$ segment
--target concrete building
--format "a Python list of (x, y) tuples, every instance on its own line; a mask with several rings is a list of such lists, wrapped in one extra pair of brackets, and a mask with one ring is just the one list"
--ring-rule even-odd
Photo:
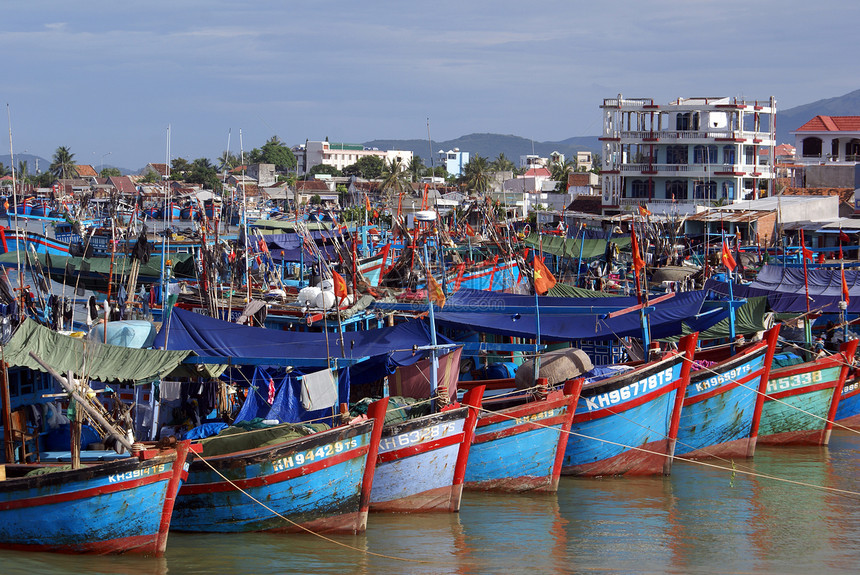
[(374, 156), (382, 158), (385, 163), (390, 163), (399, 157), (402, 167), (406, 169), (413, 159), (412, 151), (394, 150), (385, 151), (368, 148), (360, 144), (332, 143), (325, 141), (307, 141), (304, 147), (292, 149), (298, 160), (299, 174), (305, 173), (315, 166), (322, 164), (332, 166), (340, 171), (346, 167), (354, 164), (363, 157)]
[(860, 116), (830, 116), (818, 115), (793, 132), (795, 136), (795, 146), (798, 151), (796, 159), (798, 163), (806, 165), (831, 164), (853, 165), (860, 162)]
[(274, 185), (277, 181), (274, 164), (251, 164), (247, 166), (246, 175), (255, 180), (260, 187), (269, 187)]
[(644, 203), (682, 203), (703, 205), (738, 202), (771, 195), (773, 189), (775, 132), (774, 117), (776, 111), (773, 98), (753, 102), (725, 97), (709, 98), (680, 98), (664, 106), (646, 98), (625, 99), (620, 93), (617, 98), (605, 99), (603, 103), (602, 168), (603, 207), (608, 210), (629, 208)]
[(448, 175), (456, 177), (464, 175), (465, 171), (465, 166), (470, 160), (470, 153), (461, 151), (459, 148), (455, 148), (447, 151), (441, 150), (438, 151), (438, 160), (440, 165), (445, 167)]

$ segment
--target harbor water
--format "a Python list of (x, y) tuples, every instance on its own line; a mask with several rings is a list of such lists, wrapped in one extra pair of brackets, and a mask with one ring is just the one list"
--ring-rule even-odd
[[(557, 495), (505, 495), (465, 492), (460, 514), (370, 515), (366, 534), (323, 539), (310, 535), (259, 534), (223, 535), (196, 535), (171, 533), (165, 558), (156, 559), (133, 557), (91, 557), (0, 551), (0, 574), (276, 574), (297, 573), (334, 574), (445, 574), (618, 573), (622, 574), (757, 573), (804, 574), (857, 573), (860, 558), (860, 433), (835, 431), (829, 447), (759, 447), (753, 460), (735, 461), (735, 472), (677, 460), (670, 477), (586, 479), (562, 478)], [(731, 462), (713, 462), (731, 468)]]

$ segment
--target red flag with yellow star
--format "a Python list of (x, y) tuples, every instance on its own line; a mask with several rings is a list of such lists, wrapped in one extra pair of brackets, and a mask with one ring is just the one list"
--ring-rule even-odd
[(535, 257), (533, 261), (534, 287), (536, 292), (540, 295), (544, 294), (550, 290), (558, 282), (554, 276), (539, 257)]

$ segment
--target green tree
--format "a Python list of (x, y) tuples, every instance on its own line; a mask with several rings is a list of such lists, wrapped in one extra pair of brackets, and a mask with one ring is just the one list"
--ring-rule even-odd
[(191, 170), (191, 164), (185, 159), (181, 157), (177, 157), (171, 161), (171, 179), (183, 179), (186, 173)]
[(231, 170), (236, 167), (240, 164), (240, 160), (237, 156), (228, 151), (224, 151), (221, 155), (218, 160), (218, 171), (222, 173)]
[(380, 189), (385, 195), (398, 194), (405, 191), (410, 188), (407, 178), (408, 173), (404, 168), (401, 158), (398, 157), (385, 164), (381, 175), (382, 181)]
[(557, 182), (555, 191), (560, 192), (565, 192), (567, 189), (568, 176), (574, 171), (574, 164), (570, 160), (566, 160), (563, 162), (558, 161), (551, 164), (551, 179)]
[(287, 171), (296, 169), (297, 161), (290, 148), (280, 141), (276, 134), (266, 142), (262, 147), (260, 151), (260, 159), (257, 163), (263, 163), (274, 164), (277, 171)]
[(211, 189), (216, 192), (222, 191), (222, 185), (215, 168), (207, 158), (198, 158), (193, 161), (191, 165), (190, 170), (185, 178), (185, 182), (201, 184), (206, 188)]
[(491, 162), (491, 170), (498, 172), (509, 171), (513, 172), (515, 170), (515, 166), (513, 162), (506, 157), (504, 153), (500, 153), (498, 157)]
[(414, 155), (412, 159), (409, 163), (406, 169), (410, 176), (412, 182), (418, 182), (426, 170), (427, 168), (424, 164), (422, 159), (420, 156)]
[(11, 176), (11, 168), (5, 166), (4, 164), (0, 163), (0, 177), (9, 176)]
[(304, 180), (312, 180), (318, 174), (327, 174), (335, 177), (342, 176), (341, 171), (334, 167), (329, 165), (323, 164), (319, 164), (312, 167), (305, 175)]
[[(118, 177), (122, 175), (120, 169), (113, 167), (106, 167), (99, 173), (99, 177), (104, 178), (114, 177)], [(153, 171), (149, 173), (154, 173)], [(155, 178), (158, 180), (159, 178)]]
[(58, 178), (73, 178), (78, 176), (76, 163), (74, 159), (74, 155), (67, 146), (60, 146), (55, 152), (52, 159), (52, 163), (49, 168), (49, 171)]
[(18, 166), (16, 175), (17, 179), (21, 182), (27, 183), (30, 179), (28, 169), (28, 164), (25, 160), (20, 160)]
[(602, 173), (601, 172), (602, 158), (599, 153), (592, 153), (592, 166), (591, 172), (598, 174)]
[(343, 169), (343, 175), (348, 176), (355, 176), (367, 179), (379, 179), (383, 170), (384, 162), (381, 156), (364, 156), (355, 163)]
[(480, 193), (486, 192), (489, 188), (489, 165), (486, 158), (476, 154), (464, 167), (464, 174), (460, 179), (460, 183), (464, 184), (467, 190), (474, 191)]
[[(141, 181), (145, 183), (155, 183), (161, 181), (161, 177), (156, 171), (152, 170), (147, 170), (144, 175)], [(106, 168), (103, 172), (104, 172), (112, 168)], [(102, 177), (107, 177), (106, 175)]]
[(318, 205), (322, 203), (322, 200), (320, 195), (319, 194), (315, 194), (310, 198), (309, 203), (312, 205)]

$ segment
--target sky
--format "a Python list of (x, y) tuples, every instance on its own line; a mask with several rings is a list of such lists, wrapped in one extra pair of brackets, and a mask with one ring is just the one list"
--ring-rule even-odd
[(360, 143), (378, 139), (428, 139), (441, 142), (476, 132), (511, 134), (544, 142), (601, 134), (601, 100), (618, 96), (654, 98), (658, 104), (690, 96), (738, 96), (751, 100), (775, 97), (781, 110), (860, 89), (860, 62), (856, 27), (860, 19), (860, 4), (843, 0), (723, 0), (509, 1), (436, 0), (432, 2), (241, 0), (148, 0), (144, 2), (30, 0), (5, 3), (0, 21), (0, 88), (15, 154), (30, 153), (49, 159), (58, 146), (69, 146), (78, 164), (111, 165), (137, 171), (149, 162), (164, 162), (169, 157), (216, 159), (227, 147), (234, 153), (260, 146), (274, 134), (290, 146), (312, 140)]

